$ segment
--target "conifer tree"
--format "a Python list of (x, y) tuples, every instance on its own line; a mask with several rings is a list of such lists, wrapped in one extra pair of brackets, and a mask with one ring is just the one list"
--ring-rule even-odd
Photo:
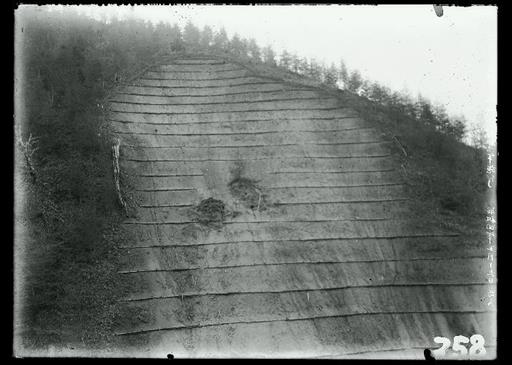
[(379, 83), (375, 82), (374, 82), (372, 83), (371, 83), (369, 88), (367, 97), (371, 100), (383, 104), (386, 96), (383, 88)]
[(321, 82), (322, 80), (322, 74), (321, 67), (316, 60), (312, 59), (311, 58), (309, 65), (308, 76), (316, 80)]
[(299, 73), (300, 67), (300, 60), (298, 56), (294, 54), (292, 55), (291, 56), (291, 68), (293, 71), (294, 72)]
[(483, 150), (481, 149), (486, 150), (488, 147), (488, 137), (486, 132), (483, 127), (479, 124), (472, 128), (469, 133), (470, 133), (470, 141), (471, 145), (478, 149)]
[(335, 65), (333, 63), (330, 67), (325, 70), (324, 74), (324, 78), (323, 80), (325, 84), (331, 87), (337, 87), (338, 77), (338, 71)]
[(271, 46), (267, 46), (263, 49), (262, 54), (263, 52), (263, 62), (264, 62), (271, 65), (276, 65), (275, 54), (275, 53)]
[(183, 32), (183, 40), (186, 46), (190, 49), (195, 49), (199, 48), (200, 40), (200, 32), (198, 28), (190, 21), (185, 25)]
[(176, 25), (174, 25), (171, 29), (171, 34), (169, 38), (170, 46), (172, 52), (179, 52), (184, 51), (185, 47), (184, 41), (183, 41), (181, 29)]
[(303, 75), (308, 75), (309, 73), (309, 64), (306, 58), (301, 58), (299, 62), (299, 73)]
[(243, 57), (246, 55), (245, 52), (244, 45), (238, 34), (235, 33), (229, 43), (229, 49), (234, 55), (239, 57)]
[(434, 113), (432, 109), (432, 107), (429, 101), (425, 98), (420, 95), (419, 94), (417, 106), (418, 110), (418, 119), (423, 122), (423, 123), (428, 125), (435, 126), (436, 124)]
[(339, 75), (339, 79), (343, 84), (343, 88), (347, 88), (349, 77), (348, 69), (347, 68), (343, 60), (340, 60)]
[(246, 60), (249, 58), (249, 42), (246, 38), (242, 38), (241, 41), (240, 47), (241, 51), (241, 57)]
[(289, 53), (285, 50), (281, 53), (279, 61), (279, 66), (280, 66), (288, 70), (291, 66), (291, 57)]
[(213, 46), (216, 50), (221, 51), (227, 51), (228, 47), (229, 40), (225, 29), (222, 27), (215, 35), (213, 39)]
[(211, 45), (213, 38), (213, 32), (211, 27), (207, 25), (203, 28), (203, 29), (200, 34), (200, 47), (203, 49), (208, 49)]
[(250, 39), (248, 42), (247, 49), (248, 47), (248, 52), (252, 60), (257, 62), (261, 62), (261, 52), (259, 47), (254, 39)]
[(466, 127), (467, 123), (464, 117), (460, 117), (450, 120), (449, 124), (445, 126), (443, 131), (444, 133), (453, 137), (457, 140), (462, 142), (466, 134)]
[(350, 73), (349, 79), (348, 77), (346, 88), (350, 91), (354, 93), (357, 93), (363, 84), (363, 80), (361, 74), (356, 70), (355, 70)]
[(447, 129), (450, 124), (450, 120), (447, 114), (445, 107), (441, 105), (435, 105), (434, 107), (433, 105), (434, 124), (437, 129), (442, 131), (447, 130)]

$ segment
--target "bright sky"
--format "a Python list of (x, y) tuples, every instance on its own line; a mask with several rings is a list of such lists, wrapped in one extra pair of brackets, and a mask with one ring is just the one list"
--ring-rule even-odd
[(358, 69), (364, 77), (388, 86), (393, 90), (407, 90), (415, 98), (419, 92), (434, 103), (443, 104), (451, 116), (464, 115), (470, 124), (480, 123), (493, 140), (496, 133), (497, 70), (497, 7), (489, 6), (457, 7), (443, 7), (445, 14), (441, 17), (436, 16), (432, 5), (389, 5), (371, 6), (349, 5), (274, 5), (268, 6), (169, 5), (165, 6), (108, 7), (80, 6), (92, 15), (101, 13), (122, 17), (129, 14), (156, 22), (162, 20), (183, 25), (189, 20), (201, 27), (207, 24), (216, 29), (223, 25), (231, 37), (236, 31), (241, 37), (254, 38), (261, 46), (270, 45), (278, 52), (284, 49), (308, 58), (316, 58), (319, 62), (336, 63), (342, 58), (350, 70)]

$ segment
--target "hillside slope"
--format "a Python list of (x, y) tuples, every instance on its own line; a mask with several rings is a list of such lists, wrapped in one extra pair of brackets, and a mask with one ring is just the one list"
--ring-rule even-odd
[[(407, 193), (392, 142), (377, 127), (362, 120), (353, 109), (319, 89), (258, 77), (240, 65), (215, 57), (193, 56), (170, 59), (151, 69), (113, 96), (110, 103), (110, 120), (121, 141), (121, 167), (137, 175), (134, 182), (140, 201), (135, 217), (127, 219), (123, 227), (137, 239), (126, 243), (121, 271), (133, 290), (125, 302), (127, 316), (117, 325), (118, 336), (129, 351), (142, 356), (212, 357), (293, 357), (394, 356), (423, 357), (423, 349), (436, 347), (433, 337), (480, 334), (486, 338), (488, 351), (493, 351), (495, 308), (487, 306), (487, 256), (482, 243), (412, 218)], [(231, 212), (219, 229), (205, 227), (195, 222), (190, 210), (209, 197), (221, 200)], [(258, 203), (245, 204), (230, 188), (230, 182), (240, 177), (257, 181)]]

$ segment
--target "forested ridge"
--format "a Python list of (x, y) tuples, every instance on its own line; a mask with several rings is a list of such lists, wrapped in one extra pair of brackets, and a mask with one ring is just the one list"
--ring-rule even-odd
[(20, 329), (23, 346), (37, 348), (50, 344), (108, 347), (114, 339), (110, 330), (116, 319), (116, 302), (125, 290), (117, 279), (116, 247), (124, 239), (119, 233), (119, 223), (126, 215), (118, 201), (113, 179), (111, 147), (113, 142), (105, 118), (104, 101), (112, 90), (142, 68), (158, 60), (161, 55), (171, 55), (185, 52), (217, 54), (235, 60), (269, 76), (302, 78), (337, 95), (348, 102), (367, 120), (381, 126), (393, 136), (403, 153), (403, 169), (418, 199), (418, 206), (439, 218), (449, 216), (458, 224), (468, 221), (481, 223), (488, 199), (486, 143), (480, 132), (474, 135), (472, 146), (465, 143), (469, 132), (463, 120), (448, 116), (445, 110), (420, 97), (416, 100), (366, 79), (356, 70), (350, 71), (342, 61), (337, 65), (326, 65), (284, 51), (278, 56), (271, 47), (261, 47), (252, 39), (244, 39), (235, 34), (230, 39), (224, 29), (214, 32), (211, 27), (198, 28), (191, 23), (182, 28), (171, 24), (154, 24), (135, 19), (94, 20), (71, 9), (55, 11), (27, 7), (16, 17), (16, 102), (20, 111), (16, 116), (16, 170), (22, 178), (24, 194), (23, 209), (19, 211), (26, 223), (26, 255), (21, 300), (24, 304)]

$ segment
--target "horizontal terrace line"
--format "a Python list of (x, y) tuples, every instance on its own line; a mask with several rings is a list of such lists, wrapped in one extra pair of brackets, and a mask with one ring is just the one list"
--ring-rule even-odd
[[(383, 221), (394, 222), (399, 219), (391, 219), (381, 217), (383, 218), (365, 218), (343, 219), (318, 219), (306, 220), (302, 219), (292, 220), (281, 220), (277, 219), (271, 220), (264, 220), (242, 221), (225, 221), (221, 223), (225, 224), (250, 224), (273, 223), (315, 223), (338, 222), (352, 222), (375, 221)], [(173, 221), (151, 222), (129, 221), (120, 224), (127, 225), (178, 225), (194, 223), (199, 223), (193, 220), (189, 220), (187, 221)]]
[(165, 205), (161, 205), (159, 206), (147, 204), (142, 204), (138, 207), (147, 208), (165, 207), (171, 208), (182, 207), (192, 207), (195, 205), (193, 204), (183, 204)]
[(305, 321), (318, 319), (337, 318), (342, 318), (359, 316), (392, 315), (423, 314), (465, 314), (490, 313), (494, 311), (448, 311), (444, 310), (442, 311), (400, 311), (378, 312), (351, 313), (335, 315), (320, 315), (316, 316), (292, 318), (265, 320), (239, 321), (234, 321), (205, 324), (183, 325), (178, 326), (141, 330), (119, 333), (115, 334), (118, 336), (139, 335), (147, 333), (167, 331), (186, 330), (197, 328), (214, 327), (224, 326), (238, 324), (250, 324), (273, 323), (283, 323), (295, 321)]
[(400, 287), (417, 287), (434, 286), (432, 287), (441, 286), (474, 286), (489, 285), (488, 283), (482, 282), (458, 283), (435, 283), (430, 283), (400, 284), (363, 285), (344, 286), (336, 287), (301, 289), (282, 290), (270, 291), (252, 291), (214, 292), (209, 292), (190, 294), (180, 294), (156, 297), (152, 297), (132, 299), (125, 299), (120, 301), (127, 302), (137, 302), (154, 300), (176, 298), (211, 296), (228, 296), (240, 294), (261, 294), (284, 293), (305, 292), (303, 293), (318, 291), (331, 291), (347, 289), (362, 288)]
[(208, 73), (233, 72), (246, 72), (248, 71), (244, 68), (240, 68), (224, 70), (206, 71), (192, 71), (172, 70), (166, 70), (161, 68), (157, 68), (160, 66), (156, 66), (147, 70), (149, 71), (147, 72), (160, 73), (183, 73), (187, 74), (187, 73), (191, 74), (204, 73)]
[[(394, 198), (396, 199), (387, 200), (383, 201), (381, 200), (365, 201), (353, 202), (349, 202), (347, 203), (366, 204), (368, 203), (373, 204), (379, 204), (384, 202), (405, 201), (409, 199), (405, 198), (399, 199)], [(344, 204), (348, 202), (344, 201), (342, 202), (321, 202), (299, 203), (295, 203), (292, 205), (323, 205), (340, 204)], [(147, 206), (141, 206), (138, 208), (144, 208), (155, 209), (162, 208), (175, 207), (173, 206), (168, 206), (164, 205), (160, 206), (151, 206), (145, 205)], [(185, 206), (192, 206), (192, 204), (188, 204)], [(286, 203), (282, 203), (281, 205), (286, 205)]]
[[(299, 202), (295, 203), (291, 202), (285, 203), (281, 203), (277, 202), (271, 204), (275, 206), (298, 205), (309, 205), (332, 204), (344, 204), (367, 203), (391, 202), (400, 201), (409, 201), (409, 198), (392, 198), (390, 199), (382, 199), (360, 200), (343, 200), (324, 202), (313, 201), (307, 202)], [(157, 205), (145, 204), (140, 207), (151, 208), (158, 208), (173, 207), (194, 206), (194, 204), (170, 205)]]
[(342, 121), (346, 119), (359, 119), (358, 116), (341, 116), (337, 117), (310, 117), (302, 118), (298, 117), (288, 118), (268, 118), (256, 119), (234, 120), (214, 121), (192, 122), (157, 122), (137, 121), (133, 121), (113, 119), (106, 119), (110, 122), (113, 122), (131, 124), (137, 124), (160, 125), (188, 125), (213, 124), (225, 124), (232, 123), (236, 124), (245, 123), (272, 122), (277, 123), (287, 121), (313, 121), (317, 120), (328, 121)]
[(222, 159), (211, 158), (203, 159), (164, 159), (154, 160), (144, 159), (146, 160), (139, 159), (123, 158), (124, 161), (145, 163), (146, 162), (152, 163), (157, 162), (216, 162), (239, 161), (267, 161), (282, 160), (286, 161), (289, 160), (312, 159), (327, 159), (331, 160), (342, 159), (354, 159), (358, 158), (362, 159), (369, 158), (367, 159), (378, 158), (384, 158), (394, 156), (391, 154), (386, 154), (384, 155), (372, 155), (351, 156), (333, 157), (325, 156), (327, 157), (315, 156), (291, 157), (281, 157), (277, 156), (273, 157), (251, 158), (241, 159), (242, 158)]
[[(173, 95), (153, 94), (137, 93), (122, 91), (116, 93), (122, 95), (144, 96), (153, 97), (151, 96), (166, 97), (170, 97), (191, 98), (200, 97), (205, 98), (213, 96), (231, 96), (240, 95), (257, 94), (280, 93), (300, 91), (321, 92), (317, 90), (312, 88), (303, 87), (305, 88), (295, 88), (276, 90), (247, 91), (237, 92), (224, 93), (205, 95)], [(150, 86), (136, 86), (142, 88), (153, 88)]]
[(202, 61), (206, 61), (204, 62), (180, 62), (168, 63), (160, 65), (160, 67), (164, 67), (168, 66), (172, 67), (173, 66), (179, 66), (183, 65), (192, 66), (222, 65), (226, 65), (231, 64), (228, 62), (220, 61), (209, 59), (198, 58), (195, 60)]
[(387, 240), (399, 239), (420, 238), (437, 238), (460, 237), (460, 234), (448, 233), (442, 234), (426, 234), (404, 235), (399, 235), (363, 237), (359, 237), (349, 238), (345, 237), (327, 238), (317, 238), (301, 239), (287, 240), (283, 239), (263, 240), (251, 240), (231, 241), (227, 241), (211, 243), (178, 244), (166, 245), (127, 246), (120, 246), (120, 248), (125, 249), (165, 248), (182, 247), (196, 247), (218, 245), (233, 245), (244, 244), (265, 243), (288, 242), (295, 242), (293, 243), (304, 242), (333, 241), (342, 241)]
[(379, 170), (364, 170), (342, 171), (271, 171), (266, 173), (271, 174), (342, 174), (363, 173), (384, 172), (397, 172), (401, 170), (395, 169), (381, 169)]
[(208, 89), (213, 88), (224, 89), (232, 87), (244, 86), (259, 85), (273, 85), (282, 86), (282, 83), (277, 82), (273, 81), (256, 81), (258, 82), (233, 84), (216, 86), (162, 86), (144, 85), (128, 84), (124, 86), (131, 87), (144, 87), (149, 88), (170, 89)]
[[(261, 144), (239, 145), (196, 146), (177, 145), (155, 146), (140, 146), (136, 145), (122, 144), (121, 147), (125, 147), (137, 149), (147, 149), (174, 148), (201, 149), (224, 148), (242, 148), (265, 147), (273, 147), (296, 146), (301, 146), (297, 143), (284, 143), (282, 144)], [(352, 142), (338, 142), (328, 143), (304, 142), (304, 144), (321, 146), (322, 145), (357, 145), (393, 143), (393, 141), (387, 141), (378, 140), (374, 141)]]
[(295, 133), (328, 133), (337, 132), (352, 131), (371, 130), (375, 129), (371, 127), (353, 127), (355, 128), (336, 129), (314, 130), (285, 130), (263, 131), (237, 132), (201, 133), (169, 133), (165, 132), (161, 133), (156, 132), (142, 132), (120, 131), (114, 131), (115, 133), (122, 134), (144, 135), (165, 136), (206, 136), (229, 135), (257, 135), (272, 134)]
[(292, 262), (288, 261), (273, 263), (262, 263), (248, 264), (232, 265), (210, 266), (200, 266), (184, 268), (168, 269), (127, 270), (118, 271), (119, 274), (132, 274), (147, 273), (170, 272), (195, 271), (208, 270), (232, 269), (235, 268), (258, 267), (271, 266), (304, 265), (319, 265), (342, 264), (376, 263), (399, 262), (434, 261), (445, 261), (473, 259), (483, 259), (488, 256), (483, 255), (470, 255), (466, 256), (441, 257), (433, 258), (414, 258), (370, 260), (333, 261), (298, 261)]
[(125, 111), (110, 109), (110, 112), (116, 113), (129, 114), (137, 114), (160, 115), (199, 115), (210, 114), (233, 113), (240, 113), (263, 112), (270, 112), (293, 111), (301, 111), (305, 110), (312, 111), (330, 111), (337, 110), (341, 111), (349, 108), (345, 107), (329, 107), (325, 108), (305, 108), (301, 109), (295, 108), (271, 109), (262, 109), (231, 111), (215, 111), (193, 112), (143, 112)]
[[(322, 355), (311, 357), (311, 359), (339, 359), (340, 357), (349, 356), (368, 354), (379, 354), (383, 352), (402, 352), (410, 350), (423, 350), (416, 352), (417, 358), (423, 360), (424, 356), (422, 351), (428, 348), (432, 350), (438, 349), (440, 347), (432, 347), (432, 343), (428, 342), (421, 346), (399, 347), (394, 347), (386, 348), (375, 350), (368, 350), (351, 352), (335, 353), (326, 355)], [(497, 345), (487, 344), (486, 343), (485, 347), (495, 349)], [(409, 359), (409, 357), (405, 357), (402, 359)], [(411, 359), (415, 359), (413, 356)], [(354, 359), (359, 359), (358, 357)]]
[[(129, 250), (146, 250), (150, 249), (161, 250), (166, 250), (179, 248), (180, 249), (195, 249), (207, 246), (238, 246), (246, 244), (253, 244), (256, 242), (250, 241), (235, 241), (231, 242), (212, 243), (198, 244), (188, 244), (166, 245), (129, 246), (121, 246), (122, 249)], [(371, 240), (387, 240), (400, 239), (423, 238), (433, 238), (434, 237), (422, 237), (414, 237), (402, 238), (404, 237), (379, 239), (369, 238), (347, 239), (325, 238), (305, 240), (275, 240), (259, 241), (255, 243), (262, 244), (279, 245), (283, 242), (287, 243), (291, 242), (297, 244), (309, 244), (320, 241), (351, 241), (358, 240), (362, 241)], [(436, 238), (444, 238), (444, 236), (437, 235), (439, 236), (433, 236)], [(446, 238), (453, 238), (451, 235)]]
[(198, 173), (194, 174), (134, 174), (134, 176), (143, 177), (188, 177), (203, 176), (205, 175), (201, 173)]
[[(404, 186), (404, 183), (378, 183), (374, 184), (369, 184), (347, 185), (328, 185), (306, 186), (285, 186), (271, 187), (267, 187), (266, 190), (278, 190), (301, 189), (322, 189), (345, 188), (356, 188), (373, 187), (396, 186)], [(186, 191), (199, 190), (196, 188), (171, 188), (163, 187), (165, 188), (139, 189), (135, 189), (135, 191), (153, 192), (162, 191)]]
[[(407, 201), (411, 199), (407, 198), (392, 198), (390, 199), (381, 199), (359, 200), (338, 200), (336, 201), (334, 200), (327, 203), (331, 204), (343, 204), (366, 203), (388, 202), (397, 201)], [(297, 205), (317, 205), (324, 204), (327, 202), (310, 201), (312, 202), (284, 202), (286, 203), (276, 202), (272, 204), (276, 206)]]
[[(254, 76), (245, 75), (241, 76), (226, 77), (216, 78), (201, 78), (203, 79), (196, 78), (198, 79), (192, 78), (171, 78), (149, 77), (142, 77), (138, 79), (143, 81), (146, 80), (169, 81), (196, 81), (200, 82), (207, 81), (220, 81), (225, 80), (246, 79), (253, 79), (258, 78)], [(154, 72), (156, 71), (151, 71)]]
[[(283, 240), (276, 240), (272, 241), (235, 241), (231, 242), (211, 243), (183, 244), (161, 245), (154, 245), (132, 246), (120, 246), (120, 248), (125, 250), (148, 249), (162, 249), (185, 248), (198, 248), (208, 246), (236, 246), (240, 245), (249, 244), (261, 243), (263, 244), (268, 243), (283, 242)], [(344, 239), (337, 238), (333, 239), (327, 238), (318, 238), (306, 240), (298, 241), (296, 242), (304, 242), (305, 244), (312, 243), (320, 241), (356, 241), (375, 240), (384, 239), (388, 240), (401, 239), (406, 239), (403, 237), (384, 237), (386, 238), (379, 237), (375, 238), (375, 237), (359, 237), (355, 238), (342, 238)], [(436, 235), (438, 236), (427, 237), (430, 238), (441, 238), (445, 236)], [(409, 239), (414, 238), (427, 238), (423, 236), (418, 237), (408, 237)], [(284, 242), (288, 242), (285, 239)]]
[(122, 104), (143, 105), (149, 105), (172, 106), (170, 105), (179, 106), (194, 106), (213, 105), (254, 104), (265, 102), (295, 101), (320, 101), (331, 100), (335, 101), (335, 98), (324, 99), (319, 97), (309, 97), (299, 98), (295, 97), (295, 98), (269, 99), (252, 100), (244, 101), (232, 101), (220, 102), (198, 103), (160, 103), (138, 102), (130, 102), (114, 100), (109, 101), (112, 103)]

